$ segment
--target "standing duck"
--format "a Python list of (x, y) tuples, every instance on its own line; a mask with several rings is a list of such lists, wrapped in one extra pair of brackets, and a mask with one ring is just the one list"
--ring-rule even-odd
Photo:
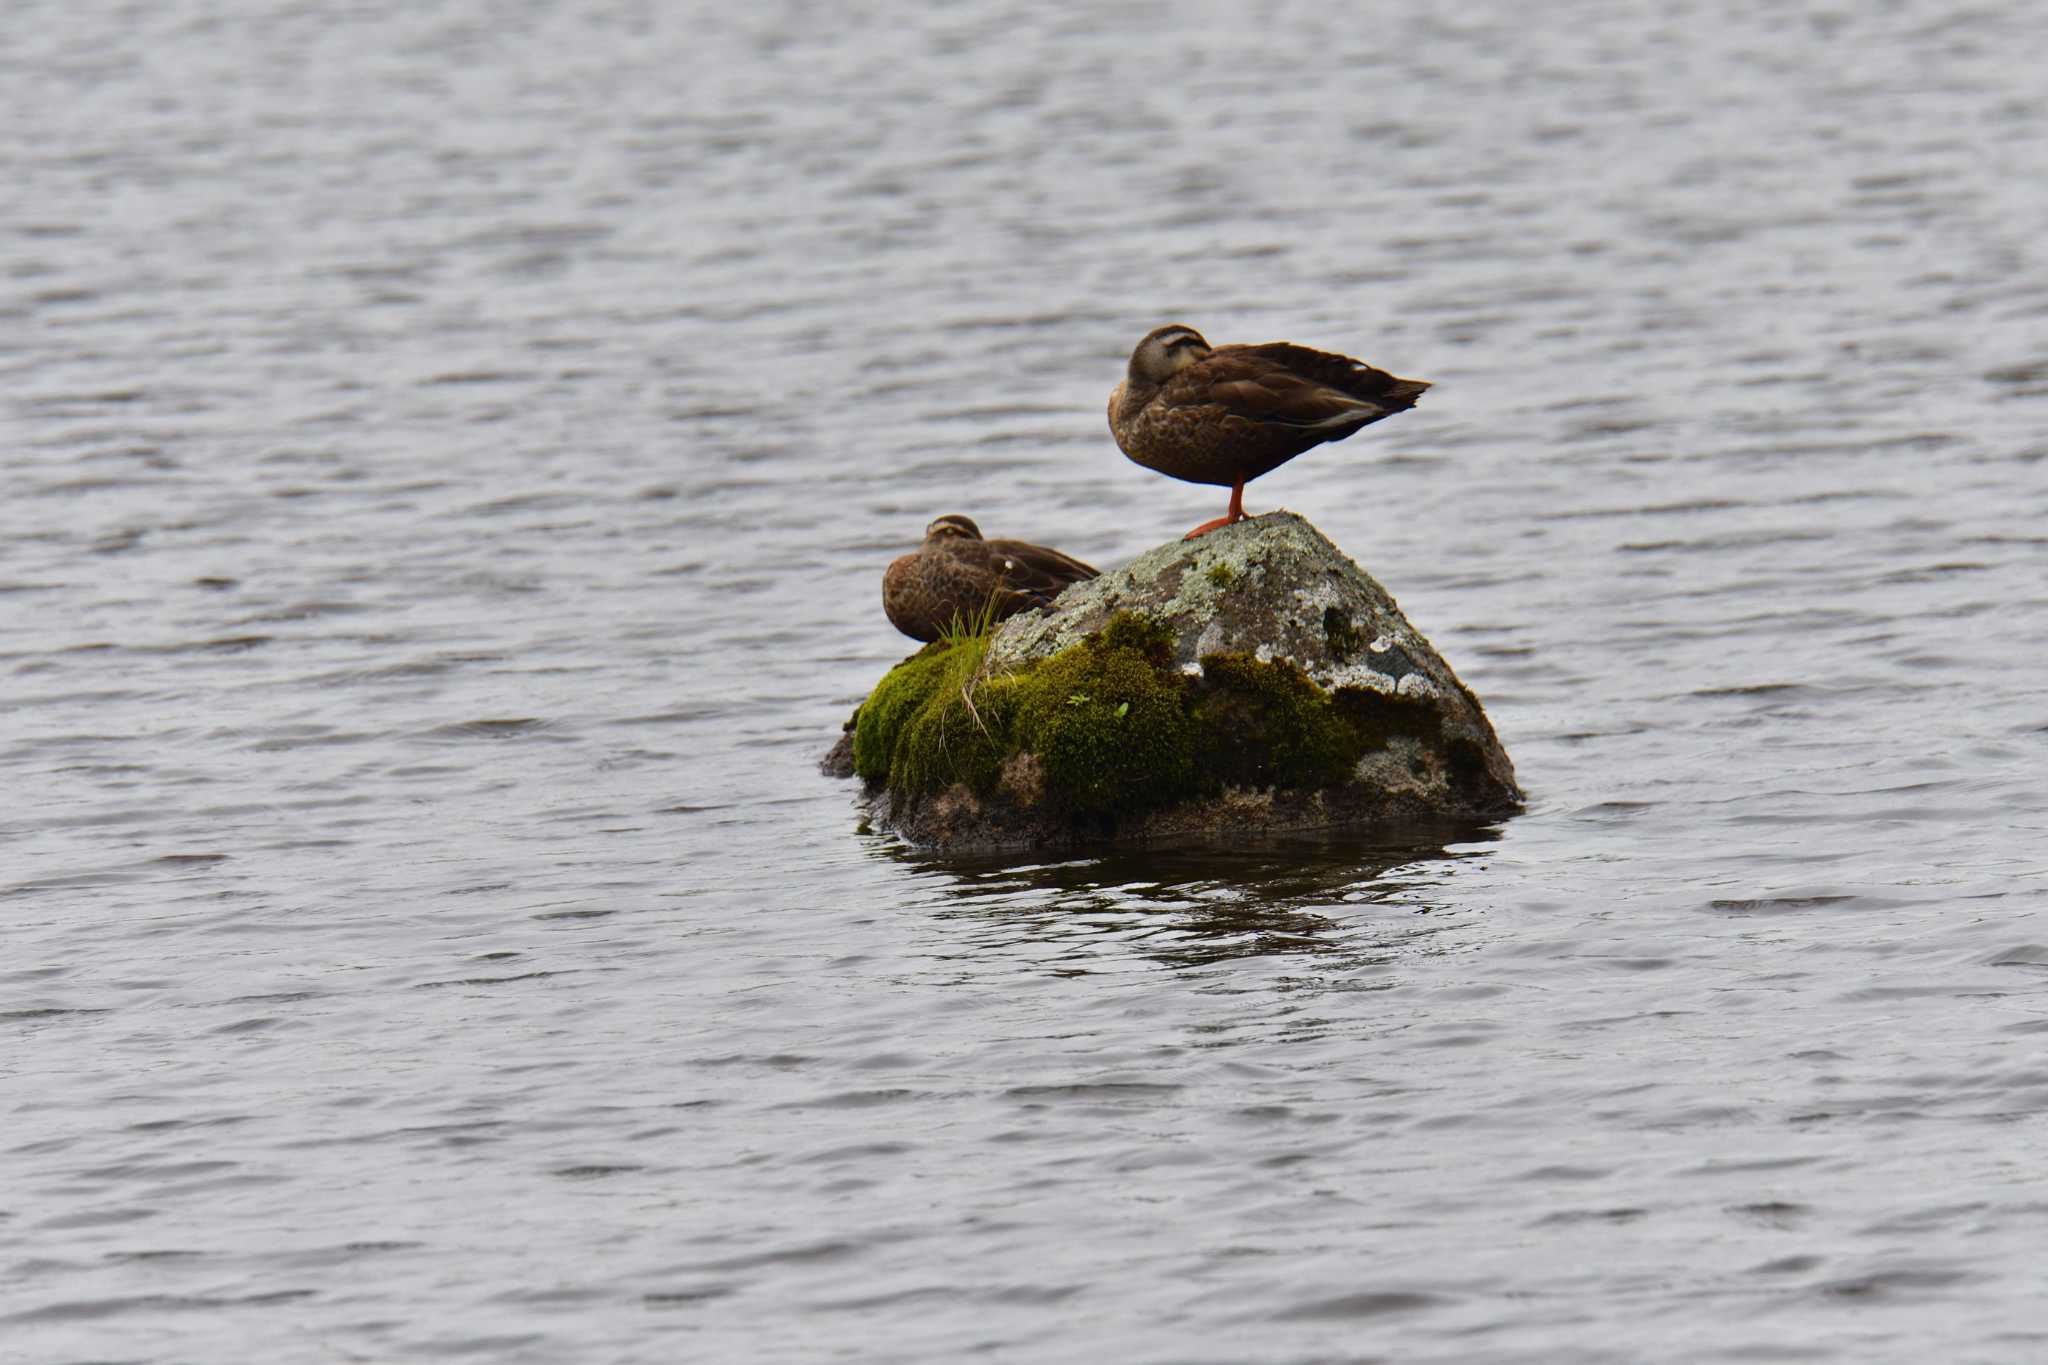
[(884, 609), (892, 625), (915, 640), (933, 641), (947, 630), (970, 626), (986, 610), (998, 621), (1028, 608), (1048, 605), (1067, 584), (1096, 577), (1097, 570), (1056, 550), (1016, 540), (985, 540), (975, 522), (962, 514), (947, 514), (929, 523), (921, 549), (892, 561), (885, 573), (882, 591)]
[(1399, 378), (1348, 357), (1283, 342), (1212, 348), (1195, 329), (1176, 324), (1153, 329), (1133, 351), (1125, 378), (1110, 395), (1109, 427), (1121, 449), (1134, 462), (1180, 480), (1232, 487), (1227, 514), (1190, 531), (1188, 540), (1247, 518), (1242, 506), (1243, 485), (1318, 444), (1344, 439), (1365, 425), (1412, 407), (1430, 383)]

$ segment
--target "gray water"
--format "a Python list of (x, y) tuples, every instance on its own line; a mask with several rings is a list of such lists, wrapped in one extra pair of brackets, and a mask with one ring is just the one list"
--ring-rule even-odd
[[(494, 3), (17, 4), (0, 27), (0, 461), (0, 1358), (9, 1362), (668, 1361), (2034, 1361), (2046, 1358), (2048, 1035), (2048, 477), (2048, 13), (2035, 4), (1334, 6), (1305, 3), (896, 7)], [(947, 510), (1112, 566), (1221, 511), (1222, 493), (1154, 477), (1116, 453), (1101, 409), (1137, 336), (1175, 320), (1227, 342), (1292, 338), (1437, 382), (1421, 408), (1259, 480), (1247, 502), (1302, 511), (1378, 577), (1486, 703), (1532, 800), (1500, 826), (987, 862), (927, 857), (858, 829), (851, 793), (814, 765), (868, 685), (909, 648), (878, 610), (880, 569)]]

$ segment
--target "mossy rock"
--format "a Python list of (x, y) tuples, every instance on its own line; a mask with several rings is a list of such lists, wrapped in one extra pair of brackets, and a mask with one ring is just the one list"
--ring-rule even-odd
[(903, 803), (956, 783), (981, 796), (994, 791), (1006, 760), (1022, 752), (1038, 760), (1037, 782), (1046, 798), (1075, 813), (1101, 817), (1128, 814), (1183, 798), (1193, 789), (1193, 735), (1182, 678), (1172, 669), (1168, 638), (1140, 618), (1121, 618), (1053, 658), (1001, 677), (981, 676), (988, 636), (937, 641), (894, 667), (854, 715), (852, 749), (854, 774)]
[(1069, 588), (1048, 611), (1014, 616), (986, 635), (935, 642), (891, 669), (856, 712), (833, 760), (865, 780), (873, 822), (922, 843), (958, 847), (1062, 844), (1090, 838), (1257, 832), (1397, 820), (1499, 816), (1520, 806), (1512, 768), (1476, 700), (1374, 582), (1297, 516), (1275, 514), (1152, 551), (1124, 569)]

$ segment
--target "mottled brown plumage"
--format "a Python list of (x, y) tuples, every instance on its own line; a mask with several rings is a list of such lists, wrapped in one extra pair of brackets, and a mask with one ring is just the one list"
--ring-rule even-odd
[(1242, 519), (1242, 485), (1318, 444), (1344, 439), (1362, 427), (1413, 406), (1430, 383), (1399, 378), (1347, 357), (1282, 342), (1212, 348), (1194, 329), (1175, 324), (1153, 330), (1134, 349), (1125, 378), (1110, 395), (1109, 424), (1120, 448), (1136, 463), (1181, 480), (1233, 488), (1227, 516), (1197, 528), (1189, 538)]
[(920, 550), (892, 561), (883, 578), (883, 604), (888, 618), (902, 633), (922, 641), (936, 640), (944, 631), (971, 623), (986, 610), (999, 620), (1031, 607), (1047, 605), (1068, 584), (1098, 576), (1095, 569), (1053, 549), (1015, 540), (983, 538), (976, 523), (961, 514), (947, 514), (931, 522)]

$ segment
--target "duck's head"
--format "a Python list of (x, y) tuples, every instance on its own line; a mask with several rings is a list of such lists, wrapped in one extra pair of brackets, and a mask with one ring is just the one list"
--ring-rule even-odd
[(1153, 387), (1163, 384), (1176, 372), (1209, 356), (1213, 350), (1199, 332), (1185, 325), (1172, 324), (1157, 328), (1146, 335), (1133, 352), (1128, 366), (1128, 377), (1131, 384)]
[(928, 524), (925, 533), (927, 540), (958, 537), (977, 541), (983, 538), (976, 523), (964, 514), (947, 514), (937, 518)]

